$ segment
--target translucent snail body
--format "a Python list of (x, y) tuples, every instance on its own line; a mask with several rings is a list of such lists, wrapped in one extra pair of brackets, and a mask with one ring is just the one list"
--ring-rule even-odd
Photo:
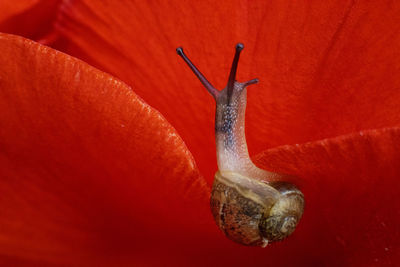
[(215, 129), (218, 170), (215, 175), (210, 202), (212, 214), (217, 224), (227, 237), (236, 242), (245, 245), (265, 247), (268, 243), (284, 239), (293, 232), (302, 215), (304, 207), (304, 197), (300, 190), (291, 183), (280, 181), (284, 176), (261, 169), (255, 166), (249, 156), (245, 136), (245, 117), (247, 86), (259, 82), (256, 78), (242, 84), (235, 80), (240, 53), (243, 48), (243, 44), (238, 44), (232, 66), (227, 87), (220, 91), (214, 88), (185, 55), (182, 48), (178, 48), (177, 52), (185, 61), (216, 101)]

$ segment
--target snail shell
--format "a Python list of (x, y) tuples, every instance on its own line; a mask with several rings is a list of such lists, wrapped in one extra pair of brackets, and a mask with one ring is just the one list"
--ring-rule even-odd
[(234, 241), (245, 245), (258, 246), (264, 247), (270, 242), (281, 240), (290, 235), (295, 229), (298, 222), (302, 215), (304, 204), (304, 198), (302, 193), (293, 185), (289, 183), (280, 181), (272, 182), (268, 184), (260, 181), (255, 181), (234, 173), (225, 173), (223, 177), (221, 173), (217, 172), (215, 178), (212, 190), (210, 203), (213, 216), (217, 224), (227, 237)]
[(232, 66), (227, 87), (220, 91), (214, 88), (185, 55), (182, 48), (178, 48), (177, 52), (185, 61), (216, 101), (216, 109), (215, 124), (218, 170), (215, 176), (210, 201), (211, 211), (217, 224), (227, 237), (236, 242), (244, 245), (265, 247), (268, 243), (285, 239), (294, 231), (303, 213), (304, 207), (304, 197), (301, 191), (293, 184), (282, 181), (286, 176), (260, 169), (254, 165), (249, 156), (245, 136), (245, 112), (247, 100), (247, 86), (259, 82), (256, 78), (242, 84), (235, 80), (237, 67), (240, 53), (243, 48), (243, 44), (238, 44)]

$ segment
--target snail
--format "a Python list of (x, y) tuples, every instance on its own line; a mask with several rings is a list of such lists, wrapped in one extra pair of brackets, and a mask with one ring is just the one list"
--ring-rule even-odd
[(245, 138), (245, 113), (247, 92), (245, 87), (258, 83), (258, 78), (242, 83), (236, 81), (236, 73), (240, 54), (244, 47), (240, 42), (236, 46), (236, 50), (226, 88), (220, 91), (215, 88), (194, 65), (184, 53), (182, 47), (178, 47), (176, 50), (216, 101), (215, 129), (218, 171), (216, 172), (211, 193), (210, 203), (212, 214), (216, 223), (228, 238), (238, 243), (249, 246), (258, 246), (265, 247), (271, 242), (283, 240), (294, 231), (303, 213), (304, 207), (304, 197), (301, 191), (294, 185), (288, 182), (280, 181), (286, 176), (257, 168), (250, 159)]

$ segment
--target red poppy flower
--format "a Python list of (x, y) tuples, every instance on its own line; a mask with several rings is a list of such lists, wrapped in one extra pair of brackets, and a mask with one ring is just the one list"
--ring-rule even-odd
[[(0, 30), (31, 38), (83, 60), (87, 63), (24, 38), (5, 34), (0, 35), (0, 236), (0, 263), (7, 265), (164, 265), (305, 265), (396, 265), (400, 261), (399, 226), (400, 127), (399, 23), (400, 4), (392, 2), (319, 1), (304, 3), (288, 1), (240, 1), (225, 3), (98, 1), (29, 1), (24, 5), (10, 4), (0, 12)], [(248, 89), (247, 136), (250, 152), (258, 165), (269, 170), (293, 174), (299, 177), (296, 182), (305, 194), (306, 209), (302, 220), (292, 236), (265, 249), (240, 246), (226, 239), (213, 223), (208, 206), (209, 191), (216, 165), (213, 131), (213, 101), (175, 53), (176, 46), (183, 45), (193, 60), (214, 85), (225, 86), (234, 45), (238, 40), (246, 44), (237, 74), (240, 82), (257, 76), (261, 84)]]

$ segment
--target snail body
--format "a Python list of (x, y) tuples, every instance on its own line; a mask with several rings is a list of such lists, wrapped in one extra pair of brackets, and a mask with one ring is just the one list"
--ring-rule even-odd
[(247, 86), (257, 83), (257, 78), (241, 84), (235, 80), (237, 67), (240, 53), (243, 48), (243, 44), (238, 44), (232, 66), (227, 87), (220, 91), (213, 87), (184, 54), (182, 48), (178, 48), (177, 52), (185, 61), (214, 98), (216, 102), (215, 130), (218, 170), (215, 175), (210, 200), (211, 212), (217, 224), (227, 237), (236, 242), (244, 245), (265, 247), (268, 243), (285, 239), (294, 231), (302, 215), (304, 207), (304, 196), (296, 186), (290, 183), (281, 181), (285, 176), (257, 168), (250, 159), (245, 138), (245, 112), (247, 100)]

